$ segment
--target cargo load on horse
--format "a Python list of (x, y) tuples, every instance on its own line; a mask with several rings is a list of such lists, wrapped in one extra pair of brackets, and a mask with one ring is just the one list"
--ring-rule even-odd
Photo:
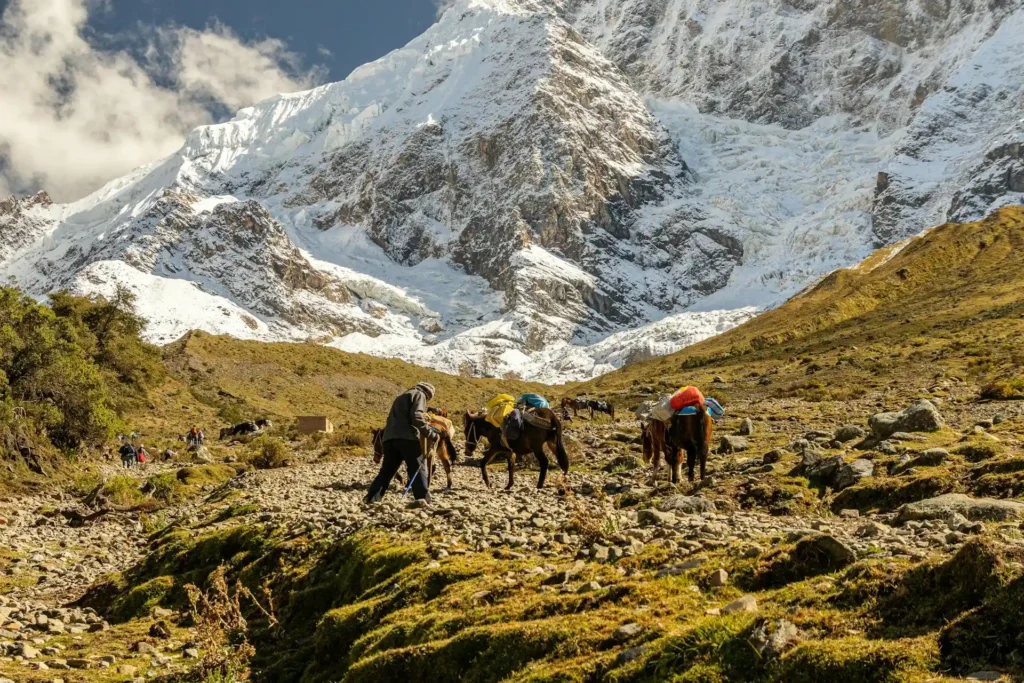
[(681, 452), (686, 450), (689, 481), (694, 481), (696, 462), (700, 462), (701, 479), (705, 476), (706, 461), (710, 446), (713, 422), (726, 414), (716, 399), (704, 396), (696, 387), (688, 386), (655, 402), (647, 402), (636, 409), (636, 413), (641, 422), (644, 461), (652, 464), (652, 481), (656, 479), (662, 453), (670, 468), (671, 482), (676, 483), (680, 477)]

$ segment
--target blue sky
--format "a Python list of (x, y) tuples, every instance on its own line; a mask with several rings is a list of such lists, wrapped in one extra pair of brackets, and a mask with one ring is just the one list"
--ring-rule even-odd
[(290, 50), (303, 56), (306, 66), (321, 64), (329, 69), (328, 80), (341, 80), (356, 67), (401, 46), (424, 31), (436, 18), (437, 6), (434, 0), (244, 0), (108, 0), (106, 11), (93, 11), (90, 16), (90, 27), (100, 33), (119, 34), (132, 33), (140, 23), (147, 26), (162, 26), (173, 23), (201, 30), (216, 22), (223, 23), (246, 40), (268, 37), (284, 40)]
[(407, 43), (435, 22), (439, 0), (95, 0), (0, 0), (0, 102), (4, 103), (4, 125), (0, 130), (0, 198), (47, 189), (58, 202), (76, 199), (140, 165), (164, 157), (179, 148), (189, 129), (230, 117), (237, 110), (282, 92), (296, 92), (320, 83), (342, 80), (355, 68)]

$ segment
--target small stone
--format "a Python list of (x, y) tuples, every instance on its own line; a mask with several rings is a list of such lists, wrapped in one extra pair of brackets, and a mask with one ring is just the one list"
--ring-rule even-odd
[(984, 670), (982, 671), (978, 671), (968, 674), (966, 678), (967, 680), (986, 681), (1000, 681), (1004, 680), (1004, 676), (1001, 672)]
[(136, 675), (138, 671), (138, 667), (131, 665), (127, 664), (123, 664), (116, 669), (118, 673), (124, 676), (132, 676)]
[(752, 418), (744, 418), (741, 423), (738, 432), (739, 435), (746, 436), (751, 436), (754, 432), (754, 424)]
[(638, 623), (628, 623), (618, 628), (615, 633), (615, 638), (620, 641), (630, 640), (641, 632), (642, 628)]
[(728, 582), (729, 575), (726, 570), (719, 568), (712, 573), (710, 577), (709, 582), (712, 587), (724, 587)]
[(677, 519), (673, 513), (650, 509), (645, 509), (637, 511), (637, 522), (642, 525), (667, 526), (675, 525)]
[(605, 562), (609, 560), (610, 549), (607, 547), (596, 543), (591, 546), (589, 553), (590, 560), (591, 559), (598, 562)]
[(848, 519), (855, 519), (860, 517), (860, 512), (856, 509), (844, 509), (840, 511), (840, 517)]
[(785, 449), (774, 449), (769, 451), (762, 456), (762, 465), (771, 465), (780, 462), (786, 453)]
[(756, 612), (758, 608), (756, 598), (752, 595), (745, 595), (740, 598), (727, 605), (721, 609), (722, 614), (727, 615), (742, 612)]
[(596, 581), (591, 581), (582, 585), (577, 589), (576, 593), (587, 593), (597, 591), (602, 588), (601, 584)]
[(197, 648), (187, 648), (183, 650), (183, 657), (190, 659), (199, 659), (199, 652)]
[(620, 653), (617, 658), (617, 663), (621, 665), (623, 664), (627, 664), (636, 660), (643, 656), (647, 650), (647, 646), (638, 646), (629, 648)]
[(67, 660), (68, 666), (73, 669), (91, 669), (94, 664), (92, 660), (83, 658), (71, 658)]

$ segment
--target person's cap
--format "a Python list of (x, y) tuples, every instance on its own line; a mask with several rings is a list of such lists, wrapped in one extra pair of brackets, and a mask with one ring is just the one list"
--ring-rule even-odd
[(435, 390), (434, 386), (426, 382), (421, 382), (414, 387), (419, 389), (425, 393), (428, 399), (432, 398), (435, 394)]

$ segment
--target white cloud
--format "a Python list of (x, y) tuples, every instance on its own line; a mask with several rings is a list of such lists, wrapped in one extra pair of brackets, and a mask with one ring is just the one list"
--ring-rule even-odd
[(297, 74), (298, 60), (281, 42), (271, 39), (246, 43), (220, 25), (201, 32), (187, 28), (164, 28), (157, 32), (159, 40), (150, 47), (150, 56), (167, 64), (162, 75), (171, 86), (158, 85), (149, 71), (126, 51), (103, 51), (88, 43), (82, 35), (90, 5), (89, 0), (11, 0), (0, 21), (0, 195), (43, 188), (60, 202), (77, 198), (136, 167), (170, 154), (180, 146), (187, 130), (212, 120), (211, 107), (237, 109), (279, 92), (298, 90), (312, 85), (318, 73)]

